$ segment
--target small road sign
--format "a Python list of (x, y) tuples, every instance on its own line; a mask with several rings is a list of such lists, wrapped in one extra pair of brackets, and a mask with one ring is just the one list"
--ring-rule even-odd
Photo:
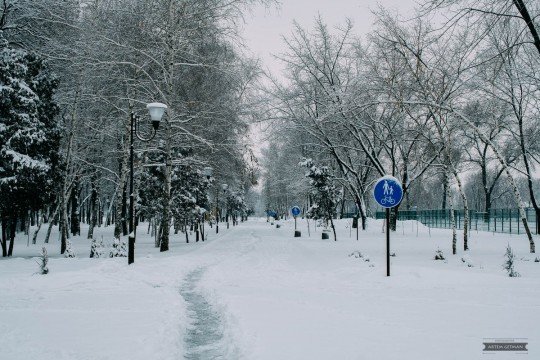
[(295, 222), (295, 237), (299, 237), (301, 236), (301, 232), (298, 230), (297, 229), (297, 218), (299, 214), (300, 216), (301, 211), (300, 207), (296, 206), (295, 206), (291, 208), (291, 214), (293, 215)]
[(379, 205), (386, 209), (386, 244), (387, 276), (390, 276), (390, 209), (399, 205), (403, 197), (403, 189), (399, 180), (392, 176), (387, 175), (380, 178), (376, 183), (374, 187), (373, 194), (374, 198)]
[(378, 204), (385, 208), (392, 208), (396, 206), (401, 202), (403, 195), (403, 189), (399, 180), (392, 176), (387, 175), (380, 178), (375, 185), (373, 193), (375, 199)]

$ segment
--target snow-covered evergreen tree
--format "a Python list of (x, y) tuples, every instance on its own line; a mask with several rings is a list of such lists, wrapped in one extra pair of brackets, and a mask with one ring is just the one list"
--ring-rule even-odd
[(247, 215), (248, 211), (248, 207), (245, 200), (245, 192), (242, 188), (238, 189), (232, 188), (228, 188), (225, 195), (226, 211), (228, 215), (232, 217), (233, 225), (236, 225), (238, 216), (243, 217)]
[(186, 225), (192, 225), (197, 228), (203, 219), (202, 215), (204, 214), (209, 206), (208, 195), (209, 182), (199, 169), (195, 168), (194, 164), (186, 164), (173, 168), (173, 177), (171, 185), (172, 201), (172, 212), (175, 222)]
[(343, 194), (334, 184), (334, 176), (331, 171), (327, 166), (316, 166), (312, 159), (306, 159), (299, 164), (302, 166), (307, 167), (308, 171), (305, 175), (309, 180), (311, 197), (312, 203), (306, 214), (308, 218), (319, 219), (323, 221), (327, 228), (329, 223), (334, 233), (334, 240), (337, 240), (333, 219), (336, 215), (336, 209)]
[[(170, 216), (174, 221), (175, 230), (191, 227), (197, 228), (202, 223), (203, 215), (209, 207), (208, 193), (210, 182), (202, 173), (194, 159), (189, 157), (191, 152), (185, 149), (174, 149), (173, 156), (178, 159), (182, 159), (182, 163), (172, 166), (170, 190), (171, 212)], [(140, 204), (140, 213), (146, 218), (161, 218), (161, 228), (164, 224), (163, 213), (164, 209), (163, 204), (164, 190), (166, 178), (163, 167), (146, 167), (141, 174), (141, 186), (139, 194)], [(165, 160), (162, 152), (149, 153), (145, 162), (163, 163)], [(161, 251), (168, 250), (168, 244), (161, 244)]]
[(90, 258), (98, 258), (103, 257), (104, 253), (104, 248), (103, 239), (102, 237), (99, 241), (95, 238), (93, 238), (91, 245), (90, 254)]
[(11, 256), (13, 249), (13, 241), (15, 234), (15, 223), (30, 210), (40, 209), (44, 203), (51, 201), (59, 161), (60, 125), (57, 118), (58, 107), (52, 97), (59, 82), (49, 71), (43, 58), (22, 49), (11, 48), (0, 32), (0, 199), (0, 209), (3, 225), (9, 230), (11, 241), (8, 251), (7, 246), (7, 237), (4, 232), (1, 241), (3, 256)]
[(109, 257), (127, 257), (127, 244), (124, 238), (118, 239), (119, 238), (114, 238), (113, 244), (109, 254)]
[(434, 260), (445, 260), (444, 254), (443, 254), (442, 250), (438, 249), (436, 252), (435, 257), (434, 255)]
[(38, 262), (40, 269), (39, 273), (43, 275), (48, 274), (49, 270), (48, 267), (48, 263), (49, 259), (46, 248), (42, 246), (42, 250), (41, 255)]
[(76, 256), (76, 255), (73, 249), (71, 241), (67, 240), (66, 243), (66, 248), (64, 253), (64, 257), (67, 258), (75, 258)]

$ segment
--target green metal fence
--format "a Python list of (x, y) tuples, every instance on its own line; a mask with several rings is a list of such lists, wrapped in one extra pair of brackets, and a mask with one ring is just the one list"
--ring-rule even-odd
[[(472, 230), (505, 233), (521, 234), (525, 232), (524, 227), (519, 215), (519, 209), (492, 209), (489, 213), (470, 210), (469, 215), (470, 229)], [(398, 211), (398, 220), (416, 220), (429, 227), (434, 228), (451, 228), (450, 215), (450, 210), (412, 210), (410, 211)], [(532, 232), (538, 234), (538, 229), (535, 212), (533, 208), (525, 208), (526, 213), (529, 226)], [(454, 210), (455, 221), (457, 229), (463, 229), (464, 214), (464, 210)], [(376, 212), (376, 219), (385, 219), (385, 212)]]

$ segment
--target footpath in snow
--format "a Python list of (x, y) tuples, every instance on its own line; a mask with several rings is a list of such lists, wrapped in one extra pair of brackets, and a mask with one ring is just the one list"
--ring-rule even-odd
[[(169, 252), (160, 254), (150, 237), (142, 233), (138, 235), (135, 265), (128, 267), (125, 259), (88, 259), (89, 241), (82, 238), (72, 239), (78, 259), (52, 258), (48, 276), (34, 275), (38, 266), (31, 257), (39, 253), (41, 245), (26, 247), (25, 239), (18, 239), (14, 253), (23, 257), (0, 261), (0, 359), (111, 359), (249, 359), (487, 359), (540, 358), (538, 331), (540, 315), (540, 265), (528, 251), (528, 242), (524, 236), (471, 232), (470, 252), (451, 255), (451, 235), (449, 230), (429, 230), (412, 222), (400, 223), (392, 239), (392, 277), (385, 277), (385, 242), (381, 222), (372, 220), (357, 242), (348, 220), (338, 221), (338, 241), (322, 240), (311, 224), (309, 238), (306, 221), (298, 221), (303, 237), (293, 238), (294, 222), (282, 222), (279, 229), (262, 219), (254, 219), (228, 230), (221, 227), (218, 237), (211, 231), (207, 242), (185, 244), (183, 235), (174, 238)], [(527, 338), (529, 354), (482, 354), (484, 338)], [(502, 268), (505, 248), (509, 243), (517, 256), (516, 269), (523, 277), (509, 279)], [(447, 261), (432, 260), (437, 248), (443, 251)], [(59, 244), (55, 241), (48, 245), (50, 254), (58, 253)], [(106, 238), (113, 229), (95, 229)]]

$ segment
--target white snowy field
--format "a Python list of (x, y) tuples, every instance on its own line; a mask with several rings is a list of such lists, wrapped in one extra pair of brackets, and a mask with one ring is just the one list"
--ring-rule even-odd
[[(37, 275), (38, 266), (31, 257), (39, 254), (42, 244), (26, 246), (26, 237), (17, 238), (13, 258), (0, 260), (0, 359), (89, 360), (150, 359), (486, 359), (540, 358), (540, 263), (535, 263), (524, 236), (471, 232), (470, 250), (465, 257), (460, 238), (458, 255), (451, 255), (451, 233), (447, 230), (429, 230), (412, 222), (399, 223), (397, 232), (392, 234), (392, 277), (386, 277), (385, 240), (381, 221), (372, 221), (357, 241), (348, 221), (338, 221), (338, 241), (320, 239), (320, 228), (309, 237), (305, 221), (298, 221), (303, 238), (293, 238), (293, 221), (282, 222), (279, 229), (262, 219), (253, 219), (227, 231), (222, 223), (218, 237), (211, 229), (209, 241), (186, 244), (183, 234), (173, 236), (170, 252), (163, 254), (153, 247), (153, 241), (145, 232), (146, 226), (139, 226), (135, 264), (128, 267), (126, 258), (106, 259), (88, 259), (90, 243), (84, 236), (72, 239), (78, 258), (66, 259), (57, 256), (49, 261), (49, 275)], [(482, 354), (483, 338), (527, 338), (529, 354), (500, 353)], [(511, 245), (517, 256), (516, 269), (522, 277), (508, 278), (502, 266), (506, 244)], [(48, 247), (51, 256), (59, 253), (57, 235)], [(113, 229), (96, 229), (96, 236), (109, 239)], [(448, 261), (436, 261), (432, 258), (439, 247)], [(348, 255), (360, 251), (363, 258)]]

